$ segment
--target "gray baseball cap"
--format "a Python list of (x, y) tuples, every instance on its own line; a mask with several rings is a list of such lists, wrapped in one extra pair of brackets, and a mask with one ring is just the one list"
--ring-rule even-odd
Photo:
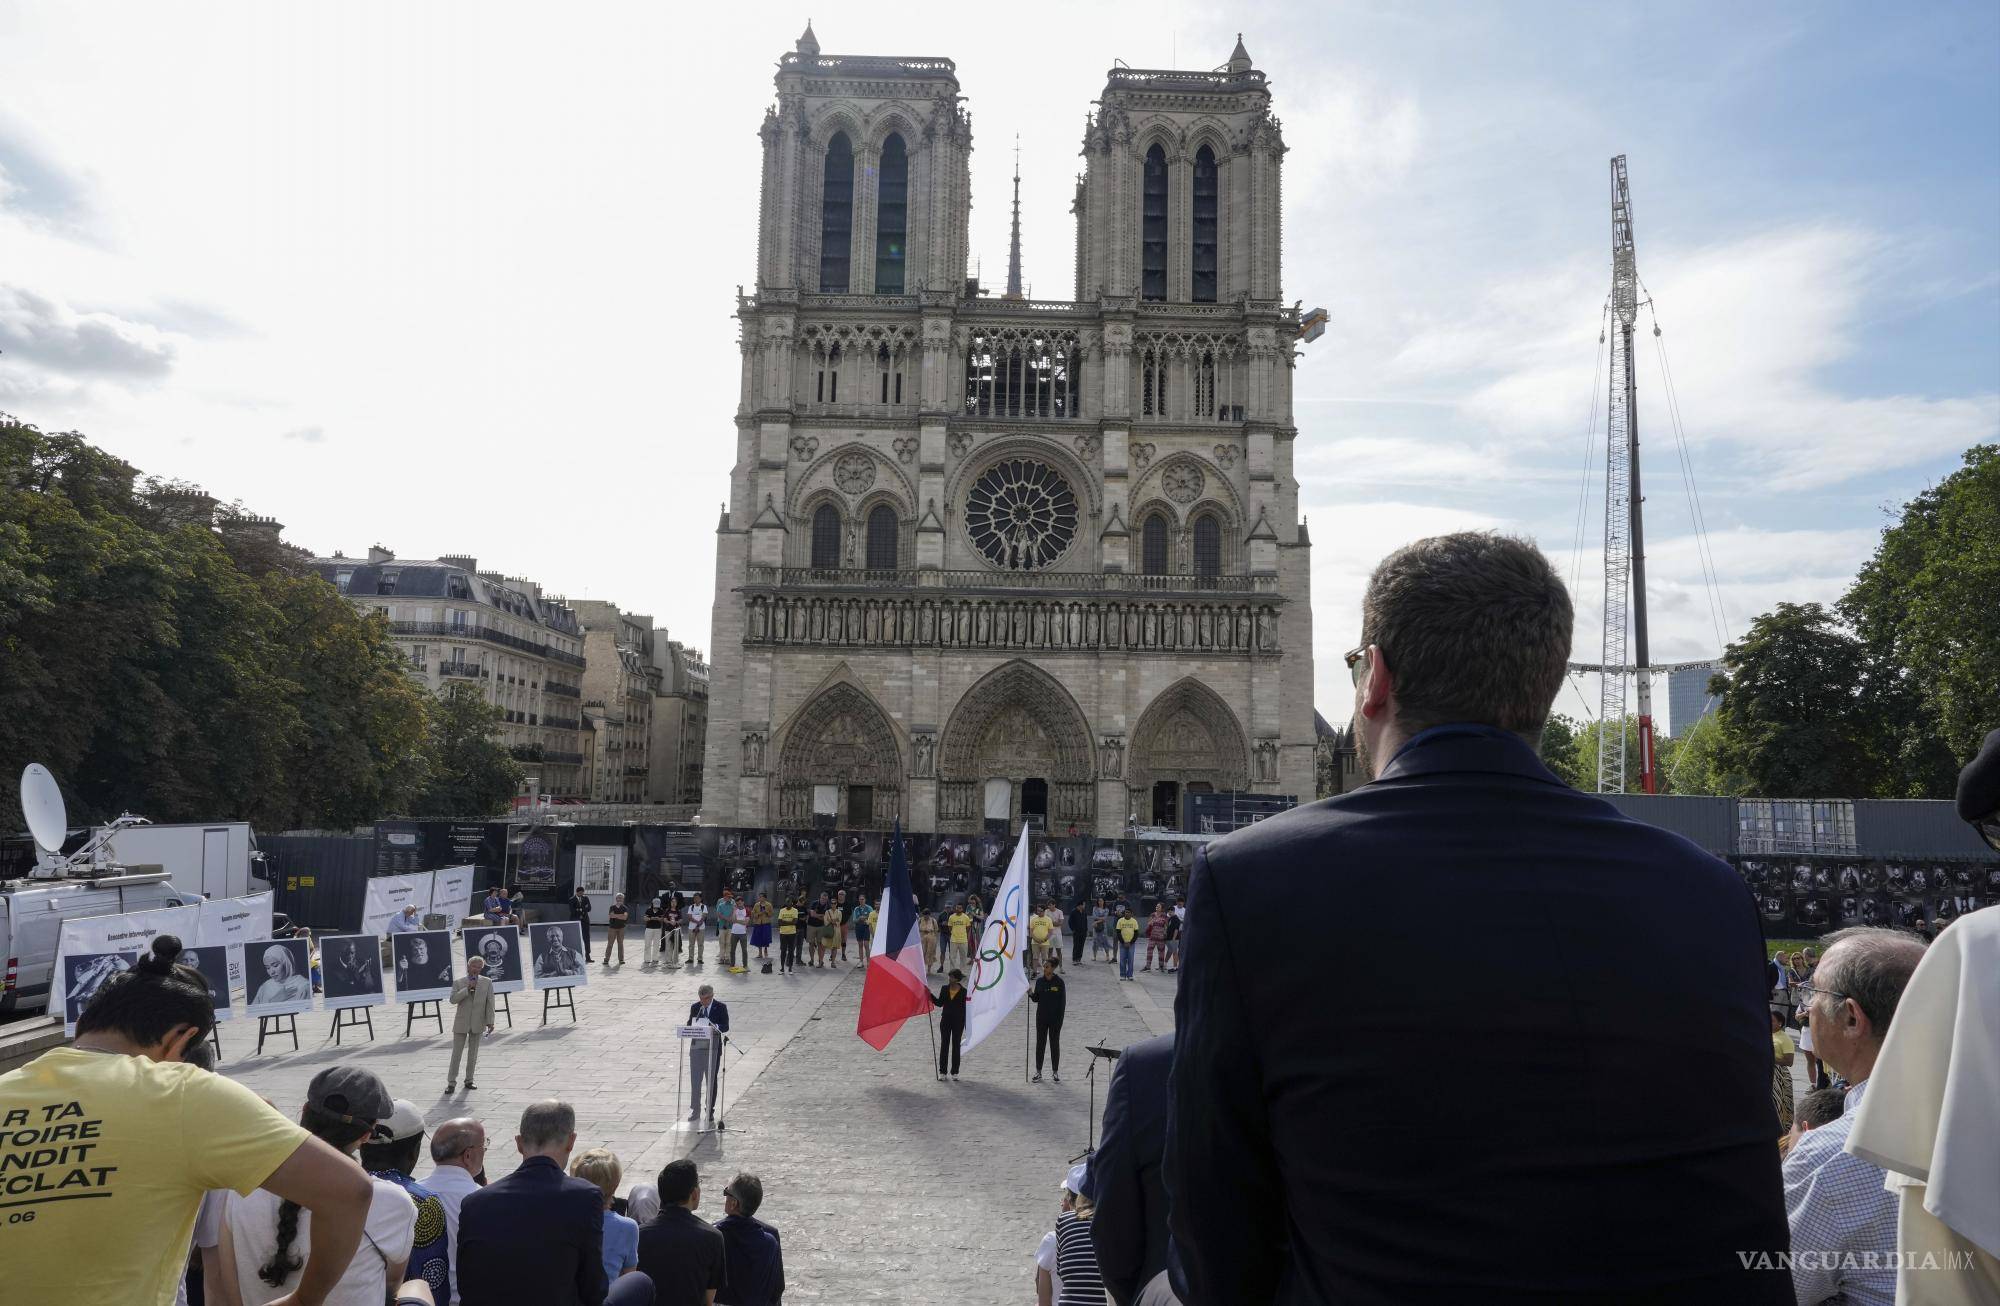
[(351, 1122), (388, 1120), (393, 1114), (395, 1105), (382, 1080), (370, 1071), (356, 1066), (336, 1065), (320, 1071), (311, 1081), (306, 1094), (308, 1104)]

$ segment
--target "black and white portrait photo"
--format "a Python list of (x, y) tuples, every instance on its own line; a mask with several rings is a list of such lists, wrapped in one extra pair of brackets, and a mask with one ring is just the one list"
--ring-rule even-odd
[(405, 933), (390, 936), (397, 994), (400, 1002), (426, 1001), (449, 996), (454, 975), (449, 932), (440, 930)]
[(529, 933), (532, 947), (535, 987), (548, 988), (585, 985), (589, 981), (583, 955), (580, 923), (575, 921), (560, 921), (529, 925)]
[(320, 940), (325, 1006), (331, 1009), (381, 1004), (386, 998), (380, 955), (380, 936), (362, 934), (324, 937)]
[(522, 954), (522, 937), (515, 926), (466, 928), (463, 932), (466, 959), (480, 957), (484, 963), (483, 974), (491, 983), (496, 993), (522, 991), (525, 987), (526, 977)]
[(178, 958), (179, 962), (193, 967), (201, 974), (206, 983), (218, 1020), (228, 1019), (232, 1013), (227, 950), (226, 945), (217, 945), (184, 949)]
[(246, 992), (250, 996), (245, 1010), (252, 1015), (276, 1015), (310, 1010), (312, 1003), (308, 943), (303, 937), (255, 941), (244, 944), (244, 968)]
[(91, 999), (110, 978), (129, 969), (136, 959), (137, 954), (122, 952), (71, 954), (65, 957), (65, 1022), (73, 1027)]

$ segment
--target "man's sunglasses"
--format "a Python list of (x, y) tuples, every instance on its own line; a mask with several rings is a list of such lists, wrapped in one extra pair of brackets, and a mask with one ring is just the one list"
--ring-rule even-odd
[(1350, 673), (1352, 682), (1357, 688), (1365, 670), (1369, 646), (1364, 644), (1344, 654), (1343, 659)]

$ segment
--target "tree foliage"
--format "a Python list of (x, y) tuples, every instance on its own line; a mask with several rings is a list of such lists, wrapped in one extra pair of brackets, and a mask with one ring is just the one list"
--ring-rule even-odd
[(495, 739), (501, 710), (491, 705), (470, 685), (455, 683), (447, 687), (434, 702), (430, 718), (430, 747), (435, 763), (430, 782), (417, 798), (414, 811), (427, 815), (471, 816), (497, 813), (518, 791), (523, 776), (520, 766)]
[(381, 618), (361, 613), (266, 532), (217, 529), (207, 497), (173, 482), (139, 482), (135, 469), (72, 433), (49, 434), (0, 414), (0, 781), (0, 824), (21, 828), (13, 778), (28, 760), (45, 762), (63, 783), (73, 822), (99, 821), (129, 809), (156, 821), (244, 819), (266, 829), (352, 825), (406, 810), (437, 769), (463, 758), (478, 764), (475, 793), (493, 785), (477, 749), (461, 744), (440, 764), (428, 694), (410, 678)]
[(1950, 797), (1959, 766), (1973, 755), (1985, 733), (2000, 723), (2000, 447), (1985, 445), (1966, 451), (1963, 467), (1904, 505), (1836, 608), (1785, 604), (1759, 618), (1726, 655), (1714, 761), (1736, 792), (1759, 797)]
[(1539, 742), (1538, 751), (1543, 762), (1558, 778), (1575, 788), (1589, 790), (1595, 789), (1595, 767), (1593, 754), (1588, 780), (1584, 773), (1578, 748), (1578, 736), (1582, 728), (1578, 721), (1560, 714), (1552, 713), (1545, 722)]

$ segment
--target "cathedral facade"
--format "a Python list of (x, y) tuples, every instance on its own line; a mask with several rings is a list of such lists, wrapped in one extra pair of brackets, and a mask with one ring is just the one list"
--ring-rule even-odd
[(1022, 299), (1015, 258), (1005, 296), (983, 294), (967, 279), (971, 124), (950, 59), (823, 55), (810, 28), (776, 72), (776, 103), (765, 117), (755, 293), (738, 293), (742, 369), (736, 459), (718, 536), (704, 822), (962, 832), (1039, 817), (1050, 831), (1119, 836), (1136, 824), (1178, 826), (1191, 794), (1236, 791), (1314, 796), (1315, 742), (1308, 541), (1298, 515), (1291, 390), (1299, 314), (1280, 300), (1282, 139), (1266, 83), (1242, 47), (1213, 72), (1113, 69), (1086, 129), (1074, 207), (1077, 249), (1073, 300)]

